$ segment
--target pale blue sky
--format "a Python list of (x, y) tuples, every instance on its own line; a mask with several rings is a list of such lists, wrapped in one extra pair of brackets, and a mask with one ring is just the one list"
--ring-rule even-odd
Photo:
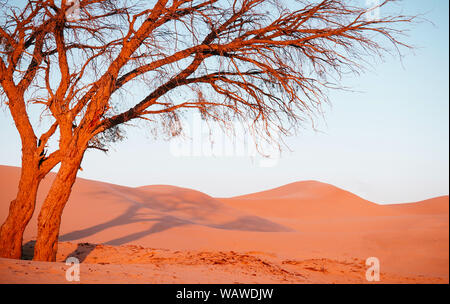
[[(81, 177), (132, 186), (155, 184), (168, 184), (192, 188), (214, 196), (231, 196), (263, 190), (299, 180), (316, 180), (330, 183), (378, 203), (394, 203), (416, 201), (440, 195), (447, 195), (449, 191), (449, 86), (449, 32), (448, 0), (423, 1), (417, 0), (405, 0), (402, 4), (406, 13), (412, 14), (427, 13), (426, 18), (435, 24), (423, 23), (415, 26), (407, 41), (417, 47), (414, 52), (407, 52), (402, 64), (397, 58), (387, 57), (360, 77), (349, 77), (342, 83), (359, 92), (330, 92), (332, 107), (325, 107), (325, 121), (318, 121), (319, 133), (308, 130), (287, 140), (292, 151), (284, 151), (275, 167), (260, 167), (257, 160), (247, 157), (176, 157), (171, 154), (169, 142), (156, 141), (144, 130), (134, 128), (129, 130), (127, 140), (114, 146), (108, 155), (95, 151), (87, 153), (82, 166)], [(20, 141), (8, 112), (2, 107), (0, 114), (0, 164), (20, 166)]]

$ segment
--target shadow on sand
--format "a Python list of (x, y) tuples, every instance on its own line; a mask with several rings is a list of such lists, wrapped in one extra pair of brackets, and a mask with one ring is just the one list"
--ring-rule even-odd
[[(96, 244), (86, 243), (80, 243), (76, 246), (78, 247), (63, 260), (66, 260), (70, 257), (76, 257), (79, 261), (80, 263), (84, 261), (89, 254), (95, 249), (97, 245)], [(24, 260), (32, 260), (34, 255), (34, 249), (36, 242), (35, 240), (31, 240), (26, 243), (22, 246), (22, 255), (21, 259)]]
[(34, 255), (34, 249), (36, 241), (34, 240), (32, 240), (22, 245), (22, 255), (21, 259), (24, 260), (32, 260)]
[(80, 240), (110, 228), (134, 223), (153, 222), (150, 228), (108, 241), (103, 244), (109, 245), (122, 245), (152, 234), (164, 231), (174, 227), (185, 225), (199, 225), (217, 229), (262, 232), (292, 232), (292, 229), (257, 216), (247, 215), (224, 205), (219, 201), (203, 193), (187, 189), (175, 187), (163, 187), (161, 191), (156, 187), (147, 189), (142, 187), (136, 189), (117, 186), (111, 186), (106, 190), (90, 193), (90, 197), (97, 196), (104, 199), (105, 195), (114, 195), (114, 199), (118, 200), (129, 205), (125, 212), (113, 219), (87, 228), (70, 232), (59, 237), (59, 241), (71, 241)]
[(96, 244), (86, 243), (79, 243), (74, 251), (68, 255), (65, 259), (66, 260), (70, 257), (74, 257), (78, 259), (81, 264), (91, 252), (95, 249), (97, 245)]

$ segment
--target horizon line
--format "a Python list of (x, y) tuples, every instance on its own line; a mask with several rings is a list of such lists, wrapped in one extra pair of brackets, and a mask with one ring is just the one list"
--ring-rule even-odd
[[(157, 186), (167, 186), (181, 188), (199, 192), (203, 194), (207, 195), (215, 199), (230, 199), (257, 194), (274, 190), (290, 185), (298, 183), (312, 182), (321, 184), (331, 186), (342, 191), (344, 191), (356, 196), (371, 203), (384, 206), (389, 205), (396, 205), (418, 203), (423, 202), (429, 200), (447, 197), (450, 198), (449, 194), (438, 195), (419, 200), (413, 201), (408, 201), (396, 203), (378, 203), (372, 200), (367, 199), (351, 191), (327, 182), (320, 181), (316, 180), (300, 180), (261, 190), (254, 192), (247, 193), (223, 197), (219, 196), (215, 196), (211, 195), (204, 191), (193, 188), (178, 185), (164, 184), (146, 184), (138, 186), (132, 186), (114, 183), (109, 181), (99, 180), (77, 176), (76, 179), (106, 184), (135, 189), (144, 187)], [(19, 166), (0, 164), (0, 167), (8, 167), (18, 169), (22, 168)], [(48, 172), (51, 175), (55, 175), (58, 173), (53, 171)]]

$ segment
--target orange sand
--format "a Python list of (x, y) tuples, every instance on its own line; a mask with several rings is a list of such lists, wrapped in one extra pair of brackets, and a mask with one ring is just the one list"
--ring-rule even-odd
[[(331, 185), (313, 181), (299, 182), (263, 192), (225, 199), (213, 198), (198, 191), (170, 186), (152, 186), (133, 188), (87, 180), (79, 178), (76, 183), (62, 219), (58, 260), (62, 262), (69, 256), (76, 256), (82, 260), (81, 283), (267, 283), (365, 283), (366, 257), (378, 257), (381, 265), (381, 283), (449, 283), (449, 196), (440, 197), (416, 203), (392, 205), (378, 205)], [(62, 263), (49, 263), (0, 259), (0, 283), (64, 283), (66, 265)], [(14, 198), (20, 170), (14, 167), (0, 166), (0, 223), (6, 218), (10, 201)], [(24, 243), (34, 240), (36, 236), (37, 211), (24, 233)], [(43, 181), (38, 198), (38, 211), (53, 175)], [(31, 241), (25, 251), (32, 254)]]

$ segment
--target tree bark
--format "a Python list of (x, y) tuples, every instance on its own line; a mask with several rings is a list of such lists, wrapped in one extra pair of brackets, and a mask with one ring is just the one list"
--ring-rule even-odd
[(68, 200), (80, 166), (84, 152), (85, 151), (77, 151), (77, 156), (67, 158), (61, 162), (61, 166), (52, 185), (40, 211), (38, 219), (38, 234), (35, 246), (33, 260), (42, 261), (56, 261), (56, 256), (58, 245), (58, 239), (62, 213), (65, 206)]
[(42, 178), (39, 176), (38, 161), (32, 151), (28, 153), (24, 153), (22, 160), (22, 164), (21, 175), (18, 188), (18, 192), (16, 198), (11, 202), (7, 219), (2, 225), (0, 229), (0, 257), (9, 258), (20, 259), (22, 254), (22, 244), (24, 231), (34, 212), (38, 187)]

